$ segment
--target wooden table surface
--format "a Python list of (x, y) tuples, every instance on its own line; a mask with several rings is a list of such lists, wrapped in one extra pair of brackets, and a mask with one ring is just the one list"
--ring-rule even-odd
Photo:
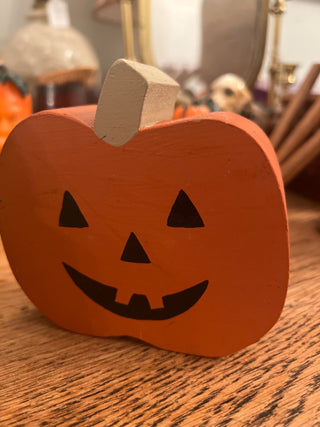
[(288, 295), (281, 319), (271, 331), (257, 343), (242, 351), (227, 357), (211, 359), (163, 351), (133, 340), (125, 339), (100, 339), (69, 333), (53, 325), (38, 312), (20, 289), (10, 271), (2, 249), (0, 256), (0, 426), (218, 426), (304, 426), (320, 426), (320, 380), (319, 363), (320, 263), (320, 233), (315, 229), (320, 220), (320, 206), (293, 195), (288, 196), (291, 243), (291, 274)]

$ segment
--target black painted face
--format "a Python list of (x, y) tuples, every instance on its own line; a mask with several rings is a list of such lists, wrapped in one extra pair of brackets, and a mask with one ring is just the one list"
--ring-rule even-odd
[[(183, 313), (192, 307), (201, 297), (205, 291), (208, 285), (208, 280), (204, 281), (177, 293), (163, 296), (163, 307), (159, 308), (151, 309), (147, 296), (139, 294), (133, 294), (128, 305), (123, 304), (116, 301), (117, 288), (106, 285), (96, 281), (81, 273), (69, 265), (63, 262), (64, 268), (76, 286), (92, 300), (104, 308), (115, 314), (131, 319), (148, 320), (163, 320), (171, 318)], [(167, 226), (172, 227), (193, 228), (204, 227), (204, 224), (197, 210), (185, 192), (181, 190), (176, 199), (168, 217)], [(62, 207), (59, 219), (59, 226), (63, 227), (82, 228), (89, 226), (85, 218), (73, 197), (67, 190), (64, 195)], [(120, 261), (145, 264), (150, 264), (151, 262), (143, 247), (134, 233), (132, 232), (129, 237), (125, 246)]]

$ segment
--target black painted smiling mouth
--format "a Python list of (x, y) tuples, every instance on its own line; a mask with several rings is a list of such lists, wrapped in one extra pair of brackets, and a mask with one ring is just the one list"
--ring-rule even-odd
[(163, 303), (163, 308), (159, 308), (151, 309), (148, 299), (145, 295), (137, 294), (133, 294), (128, 305), (120, 303), (115, 301), (117, 289), (113, 287), (105, 285), (90, 278), (84, 275), (65, 263), (63, 265), (69, 275), (78, 288), (82, 290), (89, 298), (101, 306), (115, 314), (128, 318), (140, 320), (164, 320), (174, 317), (183, 313), (192, 307), (201, 297), (205, 291), (208, 285), (208, 280), (204, 281), (194, 286), (177, 293), (166, 295), (162, 297)]

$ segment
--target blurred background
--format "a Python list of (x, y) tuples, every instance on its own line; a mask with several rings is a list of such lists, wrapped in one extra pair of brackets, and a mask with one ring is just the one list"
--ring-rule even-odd
[[(296, 73), (297, 81), (301, 80), (316, 57), (320, 56), (319, 48), (320, 36), (320, 0), (292, 0), (287, 2), (283, 20), (283, 28), (281, 36), (281, 45), (280, 50), (283, 61), (300, 64)], [(83, 33), (90, 40), (96, 51), (104, 74), (114, 61), (123, 55), (121, 27), (110, 22), (102, 23), (93, 19), (92, 12), (94, 5), (94, 0), (67, 0), (69, 7), (72, 25)], [(0, 53), (12, 36), (26, 21), (26, 15), (33, 4), (33, 0), (0, 0)], [(269, 18), (266, 47), (263, 63), (259, 79), (268, 82), (268, 71), (272, 48), (273, 27), (274, 21)], [(319, 82), (316, 89), (320, 90)], [(232, 14), (231, 9), (228, 13)]]
[(291, 184), (320, 200), (320, 81), (318, 77), (320, 70), (320, 0), (179, 0), (0, 0), (0, 119), (0, 149), (12, 127), (32, 112), (47, 109), (96, 103), (103, 80), (108, 69), (117, 58), (124, 57), (156, 66), (169, 74), (181, 84), (173, 119), (216, 111), (232, 111), (254, 121), (268, 134), (279, 158), (285, 184)]

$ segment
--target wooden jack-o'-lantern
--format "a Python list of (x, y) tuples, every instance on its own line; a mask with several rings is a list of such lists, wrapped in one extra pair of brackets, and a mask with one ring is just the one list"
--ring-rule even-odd
[(20, 77), (13, 73), (8, 71), (6, 67), (0, 64), (0, 152), (6, 139), (12, 130), (18, 123), (32, 114), (32, 103), (31, 96), (26, 85)]
[(0, 158), (1, 234), (10, 265), (20, 285), (37, 307), (52, 321), (69, 330), (96, 336), (131, 336), (165, 349), (207, 356), (228, 355), (256, 341), (272, 327), (280, 315), (285, 299), (288, 277), (288, 242), (286, 208), (279, 166), (270, 141), (255, 124), (231, 113), (217, 113), (171, 121), (177, 88), (175, 82), (155, 68), (120, 59), (114, 64), (107, 77), (98, 105), (40, 112), (18, 125), (8, 139)]

